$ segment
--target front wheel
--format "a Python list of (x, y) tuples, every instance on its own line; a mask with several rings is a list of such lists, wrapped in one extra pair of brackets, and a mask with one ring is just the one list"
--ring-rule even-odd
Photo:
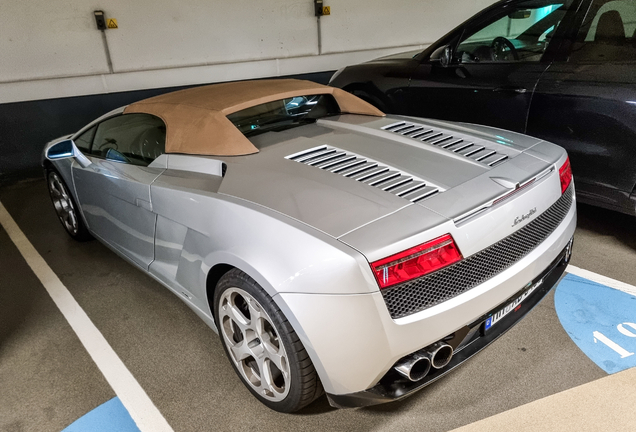
[(275, 303), (253, 279), (238, 270), (230, 270), (218, 283), (214, 298), (214, 309), (219, 332), (225, 352), (236, 372), (250, 392), (264, 404), (277, 411), (287, 413), (297, 411), (313, 401), (322, 394), (323, 390), (314, 367), (304, 347), (290, 324)]
[(48, 169), (46, 173), (48, 190), (56, 213), (60, 221), (68, 234), (74, 239), (78, 241), (87, 241), (93, 238), (87, 229), (79, 213), (76, 205), (67, 187), (58, 172), (52, 169)]

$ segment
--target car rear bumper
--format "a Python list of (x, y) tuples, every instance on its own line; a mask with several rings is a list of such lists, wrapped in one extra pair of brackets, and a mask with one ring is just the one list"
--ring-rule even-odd
[[(299, 335), (316, 368), (326, 392), (335, 406), (362, 406), (385, 402), (403, 397), (438, 378), (488, 344), (514, 323), (508, 323), (509, 317), (475, 341), (454, 341), (458, 356), (445, 368), (431, 372), (423, 381), (395, 387), (391, 381), (394, 365), (404, 357), (455, 334), (462, 335), (462, 330), (478, 328), (489, 313), (516, 296), (531, 282), (540, 280), (544, 274), (550, 276), (532, 296), (525, 299), (522, 305), (529, 310), (556, 283), (564, 269), (556, 265), (562, 261), (564, 251), (573, 236), (576, 224), (576, 203), (573, 199), (568, 211), (557, 227), (537, 246), (514, 264), (482, 283), (444, 302), (404, 317), (392, 319), (382, 293), (378, 291), (367, 294), (333, 294), (279, 293), (274, 299)], [(515, 322), (522, 313), (514, 313)]]
[(408, 396), (442, 377), (496, 340), (516, 324), (539, 303), (558, 282), (565, 271), (569, 257), (568, 245), (550, 265), (547, 269), (527, 285), (531, 287), (540, 284), (521, 304), (489, 330), (485, 330), (486, 319), (512, 302), (528, 290), (528, 286), (523, 288), (513, 296), (467, 326), (468, 333), (457, 345), (454, 355), (448, 365), (441, 369), (431, 369), (430, 373), (420, 381), (412, 382), (398, 374), (395, 370), (390, 369), (380, 382), (370, 389), (353, 393), (340, 395), (327, 393), (330, 404), (335, 407), (344, 408), (370, 406), (398, 400)]

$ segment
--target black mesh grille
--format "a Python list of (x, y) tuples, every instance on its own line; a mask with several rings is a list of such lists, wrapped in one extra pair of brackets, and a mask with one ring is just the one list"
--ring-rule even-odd
[(567, 214), (572, 204), (572, 187), (570, 187), (558, 201), (536, 219), (521, 229), (491, 246), (455, 264), (426, 276), (381, 291), (392, 318), (397, 319), (420, 311), (453, 298), (488, 280), (520, 260), (535, 248), (550, 235), (563, 220)]

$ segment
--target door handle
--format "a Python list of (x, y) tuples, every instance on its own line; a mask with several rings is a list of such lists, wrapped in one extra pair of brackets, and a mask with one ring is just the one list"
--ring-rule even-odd
[(495, 92), (510, 93), (512, 93), (523, 94), (527, 92), (527, 89), (522, 87), (514, 86), (504, 86), (502, 87), (498, 87), (492, 90)]

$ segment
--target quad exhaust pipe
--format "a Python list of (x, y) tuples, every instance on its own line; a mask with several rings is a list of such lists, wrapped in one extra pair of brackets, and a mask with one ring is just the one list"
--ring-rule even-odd
[(416, 352), (397, 364), (394, 368), (401, 375), (414, 382), (422, 379), (429, 373), (431, 366), (431, 361), (427, 354)]
[(449, 345), (443, 342), (437, 342), (422, 350), (418, 351), (404, 358), (394, 366), (394, 369), (403, 376), (411, 381), (415, 382), (424, 378), (429, 372), (431, 368), (440, 369), (447, 365), (453, 357), (453, 348)]
[(444, 367), (449, 363), (452, 358), (454, 352), (452, 347), (446, 343), (442, 342), (438, 342), (426, 348), (431, 357), (431, 363), (432, 367), (436, 369), (440, 369)]

